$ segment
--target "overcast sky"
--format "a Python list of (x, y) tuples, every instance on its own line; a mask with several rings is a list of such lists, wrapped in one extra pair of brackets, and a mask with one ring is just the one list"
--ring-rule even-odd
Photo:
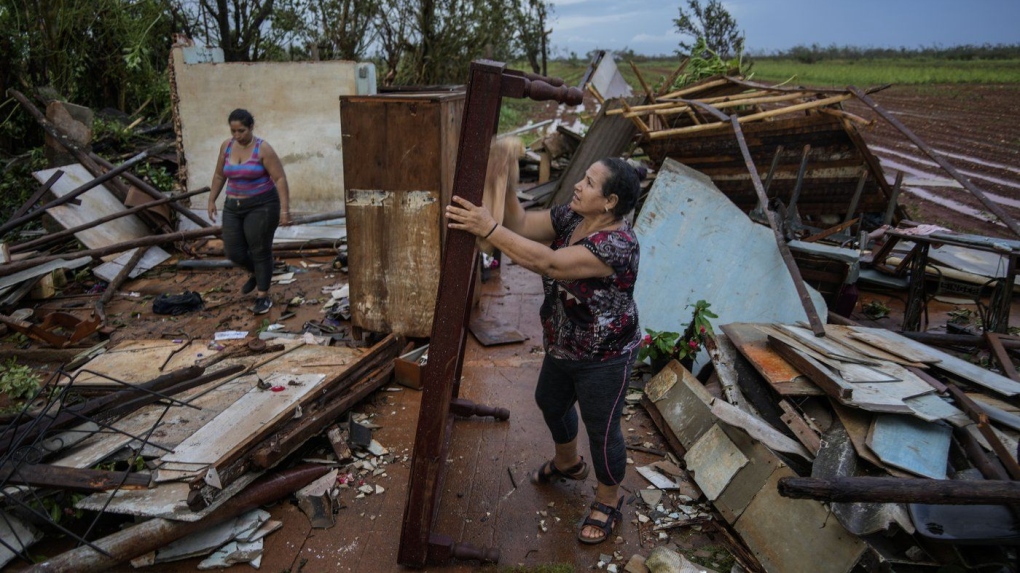
[[(752, 51), (783, 50), (800, 44), (847, 45), (866, 47), (926, 47), (940, 45), (1020, 43), (1020, 0), (722, 0), (746, 35), (747, 48)], [(648, 55), (673, 54), (680, 39), (673, 24), (682, 0), (553, 0), (552, 45), (555, 55), (567, 55), (572, 51), (582, 56), (592, 49), (629, 49)]]

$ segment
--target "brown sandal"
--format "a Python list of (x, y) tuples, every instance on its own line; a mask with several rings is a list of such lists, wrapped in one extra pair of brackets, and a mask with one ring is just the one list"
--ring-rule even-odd
[[(600, 544), (610, 537), (616, 527), (622, 520), (622, 506), (624, 499), (621, 495), (615, 508), (601, 503), (597, 501), (593, 501), (590, 507), (591, 510), (597, 511), (607, 514), (606, 520), (599, 520), (592, 518), (590, 512), (578, 529), (577, 534), (577, 538), (581, 543), (588, 544)], [(586, 526), (591, 526), (599, 529), (603, 531), (604, 535), (598, 538), (589, 538), (583, 536), (583, 531)]]
[(537, 470), (531, 472), (530, 477), (533, 484), (546, 484), (551, 483), (557, 477), (573, 480), (583, 480), (589, 475), (589, 467), (581, 455), (579, 462), (572, 467), (562, 470), (556, 467), (552, 459), (545, 463)]

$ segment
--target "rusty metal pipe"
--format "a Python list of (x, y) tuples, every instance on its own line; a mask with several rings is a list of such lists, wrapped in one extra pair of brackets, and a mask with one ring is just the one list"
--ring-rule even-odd
[(184, 522), (158, 518), (152, 519), (95, 541), (94, 545), (110, 555), (105, 555), (85, 545), (64, 553), (26, 570), (33, 573), (52, 572), (81, 573), (101, 572), (166, 545), (189, 534), (205, 529), (260, 506), (277, 501), (326, 474), (330, 469), (323, 466), (301, 466), (259, 480), (201, 520), (194, 522)]

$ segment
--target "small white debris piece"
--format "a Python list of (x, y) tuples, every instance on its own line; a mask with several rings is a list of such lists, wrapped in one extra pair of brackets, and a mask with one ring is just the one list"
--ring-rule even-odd
[(373, 439), (369, 445), (367, 449), (372, 455), (379, 456), (386, 455), (390, 452), (378, 442)]
[(618, 569), (617, 570), (617, 565), (613, 564), (608, 564), (606, 567), (607, 572), (610, 573), (617, 573)]
[(254, 542), (248, 543), (231, 542), (226, 545), (198, 564), (197, 569), (204, 570), (229, 567), (234, 564), (243, 563), (249, 563), (260, 557), (263, 551), (263, 541), (259, 540)]
[(664, 531), (660, 531), (658, 535), (658, 540), (663, 541), (668, 540), (669, 538), (668, 534)]
[(635, 512), (636, 515), (639, 522), (640, 523), (645, 524), (643, 523), (648, 523), (650, 521), (649, 517), (639, 512)]
[(375, 488), (374, 493), (377, 495), (381, 494), (385, 492), (385, 490), (382, 486), (376, 485)]
[(372, 494), (375, 490), (374, 489), (371, 485), (365, 485), (359, 486), (358, 490), (364, 494), (368, 495)]

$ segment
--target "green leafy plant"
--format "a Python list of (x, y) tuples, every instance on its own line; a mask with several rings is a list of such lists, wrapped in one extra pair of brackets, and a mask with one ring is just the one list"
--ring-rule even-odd
[(686, 325), (683, 334), (665, 331), (661, 332), (648, 329), (639, 353), (639, 359), (649, 358), (653, 364), (663, 359), (691, 360), (704, 346), (706, 342), (715, 337), (710, 320), (719, 317), (709, 310), (711, 304), (701, 299), (685, 308), (693, 308), (691, 321)]
[(888, 316), (891, 310), (887, 305), (878, 300), (873, 300), (862, 306), (862, 312), (870, 318), (876, 320)]
[(31, 367), (17, 364), (16, 358), (12, 358), (0, 367), (0, 394), (4, 394), (9, 402), (8, 411), (22, 408), (21, 402), (34, 396), (40, 387), (40, 380)]

